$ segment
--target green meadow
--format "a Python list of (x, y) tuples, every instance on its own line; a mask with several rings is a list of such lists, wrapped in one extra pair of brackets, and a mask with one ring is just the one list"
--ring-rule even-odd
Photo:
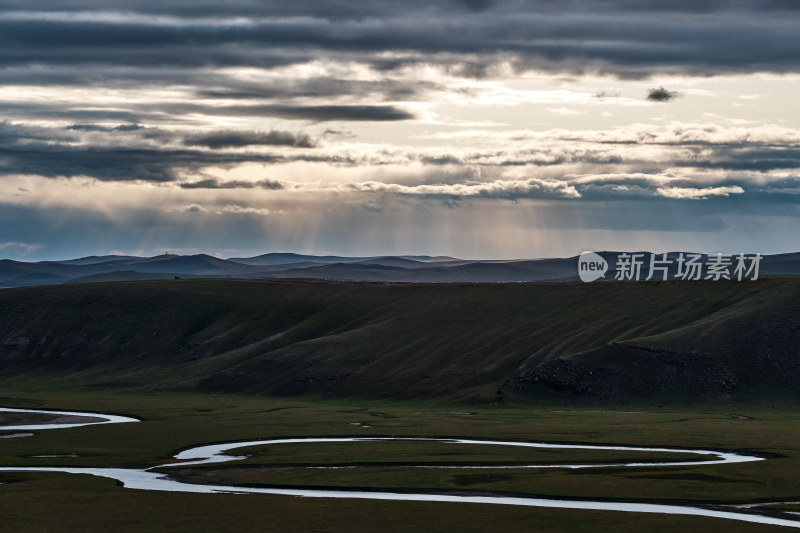
[[(332, 444), (283, 444), (236, 450), (253, 455), (243, 462), (163, 470), (188, 481), (221, 480), (242, 485), (362, 488), (506, 494), (700, 504), (727, 504), (800, 500), (800, 483), (795, 474), (800, 468), (800, 418), (791, 407), (740, 406), (734, 413), (729, 408), (569, 408), (523, 404), (497, 406), (420, 402), (284, 399), (237, 395), (25, 387), (2, 381), (2, 404), (7, 407), (50, 408), (118, 413), (141, 418), (142, 422), (39, 431), (33, 437), (0, 439), (0, 465), (9, 466), (147, 467), (167, 463), (182, 448), (207, 443), (295, 436), (427, 436), (751, 450), (774, 455), (770, 460), (741, 464), (563, 470), (488, 469), (484, 470), (403, 468), (391, 464), (485, 463), (489, 464), (614, 462), (630, 460), (674, 460), (682, 454), (572, 450), (549, 450), (399, 441)], [(4, 526), (16, 531), (143, 530), (206, 531), (336, 531), (361, 530), (484, 531), (491, 527), (519, 531), (672, 531), (765, 531), (777, 528), (716, 519), (610, 512), (536, 509), (491, 505), (359, 501), (260, 495), (158, 493), (125, 489), (112, 480), (80, 475), (23, 472), (0, 474)], [(359, 465), (348, 469), (312, 469), (308, 466)], [(38, 458), (34, 455), (73, 455), (78, 457)]]

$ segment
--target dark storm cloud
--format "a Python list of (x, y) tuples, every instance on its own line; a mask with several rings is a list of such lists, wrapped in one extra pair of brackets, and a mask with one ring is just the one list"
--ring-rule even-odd
[(32, 125), (18, 124), (11, 123), (7, 121), (0, 121), (0, 147), (26, 143), (33, 141), (76, 141), (80, 138), (75, 134), (57, 129), (51, 128), (44, 128)]
[(312, 148), (315, 144), (310, 137), (306, 134), (272, 130), (267, 132), (218, 131), (211, 133), (187, 136), (182, 142), (188, 146), (202, 146), (214, 149), (243, 147), (260, 145), (285, 146)]
[(271, 163), (282, 161), (283, 157), (264, 154), (257, 155), (221, 154), (187, 150), (130, 149), (117, 147), (101, 148), (36, 146), (15, 149), (0, 147), (0, 175), (9, 174), (35, 175), (45, 177), (72, 177), (85, 176), (106, 181), (135, 181), (168, 182), (178, 180), (182, 171), (190, 170), (199, 171), (209, 166), (231, 166), (248, 162)]
[(361, 122), (369, 121), (382, 122), (401, 121), (413, 119), (413, 114), (396, 106), (390, 105), (313, 105), (255, 104), (225, 105), (159, 102), (128, 104), (129, 110), (121, 111), (115, 108), (107, 109), (98, 108), (92, 109), (74, 108), (58, 103), (41, 102), (33, 103), (7, 103), (2, 103), (7, 117), (50, 119), (57, 118), (72, 120), (123, 121), (133, 123), (187, 120), (186, 115), (238, 117), (268, 117), (315, 122), (338, 121), (348, 121)]
[[(310, 151), (318, 145), (306, 134), (283, 131), (255, 132), (223, 130), (196, 132), (142, 126), (138, 124), (125, 124), (114, 126), (83, 123), (58, 128), (7, 122), (0, 122), (0, 175), (34, 175), (48, 178), (85, 176), (103, 181), (137, 181), (166, 182), (179, 181), (185, 174), (200, 173), (209, 167), (232, 167), (246, 163), (275, 164), (296, 161), (333, 164), (342, 166), (381, 165), (408, 159), (408, 154), (368, 156)], [(189, 184), (184, 188), (241, 188), (234, 182), (219, 184), (207, 180)], [(253, 186), (277, 190), (283, 186), (277, 181), (264, 180)], [(266, 154), (263, 150), (231, 151), (220, 148), (248, 148), (275, 148)]]
[(320, 98), (344, 95), (355, 97), (366, 97), (374, 95), (386, 100), (395, 100), (412, 98), (443, 88), (432, 82), (416, 80), (348, 80), (327, 76), (320, 76), (307, 79), (277, 79), (257, 83), (228, 80), (220, 80), (220, 87), (198, 89), (197, 96), (201, 98), (228, 99), (301, 98)]
[[(232, 78), (224, 74), (188, 67), (177, 70), (171, 68), (151, 69), (107, 65), (103, 66), (88, 64), (79, 69), (53, 65), (45, 69), (40, 68), (30, 69), (23, 66), (0, 68), (0, 80), (7, 84), (50, 86), (74, 85), (120, 89), (127, 89), (133, 86), (169, 85), (176, 83), (186, 86), (192, 86), (197, 99), (230, 100), (240, 101), (273, 99), (282, 100), (305, 98), (336, 98), (345, 96), (360, 102), (368, 98), (381, 101), (395, 101), (421, 98), (435, 91), (443, 91), (447, 89), (430, 81), (411, 79), (359, 80), (342, 79), (331, 76), (319, 76), (306, 79), (295, 79), (283, 77), (255, 82)], [(293, 55), (273, 64), (259, 64), (260, 67), (281, 66), (289, 63), (312, 61), (314, 57), (307, 55)]]
[(48, 120), (59, 119), (64, 119), (72, 121), (114, 121), (134, 123), (143, 122), (147, 119), (156, 120), (165, 118), (157, 113), (147, 112), (140, 113), (115, 109), (104, 109), (100, 108), (88, 109), (81, 107), (71, 107), (60, 104), (43, 102), (31, 103), (8, 102), (0, 100), (0, 105), (6, 117), (11, 118), (19, 117), (26, 118), (36, 118)]
[(239, 116), (262, 116), (319, 122), (328, 121), (399, 121), (413, 119), (415, 115), (394, 106), (382, 105), (319, 105), (315, 106), (269, 105), (244, 105), (242, 106), (210, 106), (205, 108), (197, 107), (198, 112), (214, 115)]
[[(597, 70), (627, 77), (659, 72), (709, 73), (760, 70), (781, 72), (796, 71), (800, 42), (796, 37), (798, 7), (790, 2), (636, 1), (512, 1), (493, 4), (479, 0), (442, 0), (438, 2), (373, 2), (356, 4), (345, 2), (251, 2), (186, 4), (138, 2), (117, 2), (114, 9), (98, 2), (58, 3), (58, 11), (74, 11), (76, 17), (55, 14), (36, 16), (54, 8), (51, 2), (5, 2), (0, 19), (0, 66), (48, 65), (121, 66), (141, 69), (144, 76), (151, 69), (185, 69), (215, 66), (249, 66), (268, 67), (316, 57), (334, 57), (387, 67), (391, 61), (409, 61), (378, 54), (385, 52), (411, 56), (413, 62), (469, 66), (465, 72), (477, 74), (502, 58), (521, 68), (579, 72)], [(101, 10), (105, 17), (78, 14)], [(168, 15), (159, 19), (148, 19), (149, 15)], [(112, 12), (125, 13), (110, 21)], [(48, 68), (39, 70), (46, 77)]]
[[(213, 131), (200, 134), (189, 134), (131, 124), (108, 126), (92, 124), (74, 124), (64, 128), (46, 127), (0, 122), (0, 175), (16, 174), (49, 177), (69, 177), (84, 176), (106, 181), (137, 181), (168, 182), (177, 180), (184, 171), (200, 172), (210, 166), (232, 166), (245, 163), (275, 163), (287, 160), (284, 156), (276, 154), (215, 152), (197, 149), (181, 149), (179, 145), (202, 146), (218, 143), (246, 142), (249, 138), (250, 144), (286, 145), (287, 141), (298, 147), (311, 146), (309, 136), (284, 131), (252, 132)], [(260, 186), (268, 188), (272, 182), (265, 181)]]
[[(200, 132), (147, 127), (137, 124), (103, 125), (84, 123), (60, 127), (46, 127), (0, 121), (0, 175), (18, 174), (51, 177), (85, 176), (107, 181), (142, 181), (163, 182), (180, 181), (187, 174), (203, 174), (208, 167), (230, 167), (246, 163), (275, 164), (298, 161), (348, 167), (373, 167), (419, 163), (430, 169), (483, 169), (484, 174), (515, 168), (553, 169), (563, 165), (594, 173), (652, 174), (668, 168), (761, 172), (800, 169), (800, 146), (792, 130), (785, 130), (786, 140), (776, 136), (744, 141), (714, 141), (713, 135), (729, 136), (727, 132), (680, 128), (675, 133), (697, 135), (704, 132), (709, 138), (673, 138), (670, 134), (657, 139), (642, 134), (612, 142), (613, 135), (570, 139), (574, 142), (564, 143), (556, 136), (534, 148), (418, 151), (402, 148), (366, 152), (317, 150), (315, 142), (306, 134), (279, 130), (265, 132), (251, 131), (213, 130)], [(280, 188), (284, 185), (276, 181), (248, 182), (203, 180), (183, 184), (184, 188), (242, 188), (247, 187)], [(637, 144), (662, 147), (657, 154), (638, 155)], [(593, 187), (604, 187), (611, 192), (619, 183), (594, 181)], [(638, 182), (626, 176), (628, 186), (644, 186), (648, 181)], [(727, 185), (749, 185), (748, 181), (740, 182), (728, 180)]]
[[(119, 1), (111, 3), (106, 0), (58, 0), (58, 9), (64, 11), (88, 10), (107, 11), (112, 10), (112, 4), (120, 11), (137, 11), (146, 13), (184, 17), (245, 16), (283, 16), (290, 12), (300, 16), (314, 16), (339, 20), (372, 18), (376, 16), (400, 15), (411, 11), (429, 14), (436, 13), (451, 13), (456, 8), (465, 8), (474, 11), (491, 9), (509, 11), (556, 12), (573, 10), (616, 13), (622, 11), (695, 13), (729, 11), (763, 12), (786, 11), (799, 11), (800, 7), (795, 0), (674, 0), (667, 2), (652, 0), (528, 0), (407, 0), (401, 3), (391, 0), (372, 0), (368, 2), (354, 2), (347, 0), (295, 0), (289, 4), (282, 0), (228, 0), (221, 2), (206, 0), (174, 0), (167, 2), (156, 0)], [(53, 9), (53, 2), (49, 0), (1, 0), (0, 7), (7, 10), (46, 11)]]

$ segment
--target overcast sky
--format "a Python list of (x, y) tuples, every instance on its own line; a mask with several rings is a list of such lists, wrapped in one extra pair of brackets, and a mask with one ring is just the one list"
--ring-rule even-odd
[(800, 2), (793, 0), (585, 0), (295, 1), (0, 0), (0, 258), (39, 260), (112, 253), (151, 255), (164, 251), (239, 256), (275, 251), (360, 255), (443, 254), (469, 258), (519, 258), (575, 255), (585, 249), (770, 253), (800, 250)]

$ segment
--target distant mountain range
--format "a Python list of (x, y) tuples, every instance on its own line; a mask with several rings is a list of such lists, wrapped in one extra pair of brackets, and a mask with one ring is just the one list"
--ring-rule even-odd
[[(467, 260), (443, 256), (395, 256), (355, 257), (306, 255), (290, 253), (269, 253), (254, 257), (222, 259), (203, 254), (193, 255), (166, 254), (153, 257), (122, 256), (118, 255), (94, 256), (58, 261), (24, 262), (0, 259), (0, 287), (13, 287), (70, 283), (172, 279), (177, 278), (306, 279), (345, 281), (435, 283), (549, 282), (578, 280), (578, 257), (526, 260)], [(763, 256), (759, 270), (760, 277), (800, 276), (800, 252)], [(613, 280), (621, 252), (598, 252), (610, 265), (604, 279)], [(642, 251), (642, 279), (646, 278), (652, 254)], [(678, 251), (667, 255), (673, 263), (668, 270), (669, 277), (676, 276)], [(706, 267), (713, 258), (705, 255), (699, 261)]]

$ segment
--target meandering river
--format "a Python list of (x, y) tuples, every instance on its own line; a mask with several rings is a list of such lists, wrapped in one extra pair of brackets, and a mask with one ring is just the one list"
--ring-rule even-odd
[[(318, 498), (336, 498), (430, 502), (448, 502), (536, 507), (700, 516), (796, 528), (800, 528), (800, 521), (762, 515), (750, 512), (737, 512), (696, 506), (590, 500), (576, 500), (496, 496), (479, 496), (381, 491), (318, 489), (257, 488), (186, 483), (170, 478), (167, 474), (149, 469), (54, 467), (0, 467), (0, 471), (13, 472), (56, 472), (93, 475), (117, 480), (127, 488), (143, 490), (200, 493), (266, 494)], [(552, 468), (655, 467), (674, 467), (762, 461), (762, 457), (738, 453), (710, 450), (661, 447), (657, 448), (597, 445), (434, 438), (356, 437), (273, 439), (197, 446), (180, 452), (173, 457), (180, 462), (152, 468), (184, 467), (192, 465), (238, 461), (247, 457), (227, 454), (233, 450), (255, 446), (288, 445), (300, 443), (329, 443), (383, 441), (423, 441), (478, 445), (560, 449), (610, 450), (646, 452), (664, 452), (707, 456), (703, 460), (644, 463), (498, 466), (491, 465), (475, 466), (430, 466), (408, 465), (415, 468), (513, 468), (517, 469)], [(97, 413), (0, 408), (0, 412), (35, 413), (49, 414), (60, 418), (47, 423), (10, 426), (0, 426), (1, 431), (36, 431), (101, 424), (139, 422), (135, 418)]]

